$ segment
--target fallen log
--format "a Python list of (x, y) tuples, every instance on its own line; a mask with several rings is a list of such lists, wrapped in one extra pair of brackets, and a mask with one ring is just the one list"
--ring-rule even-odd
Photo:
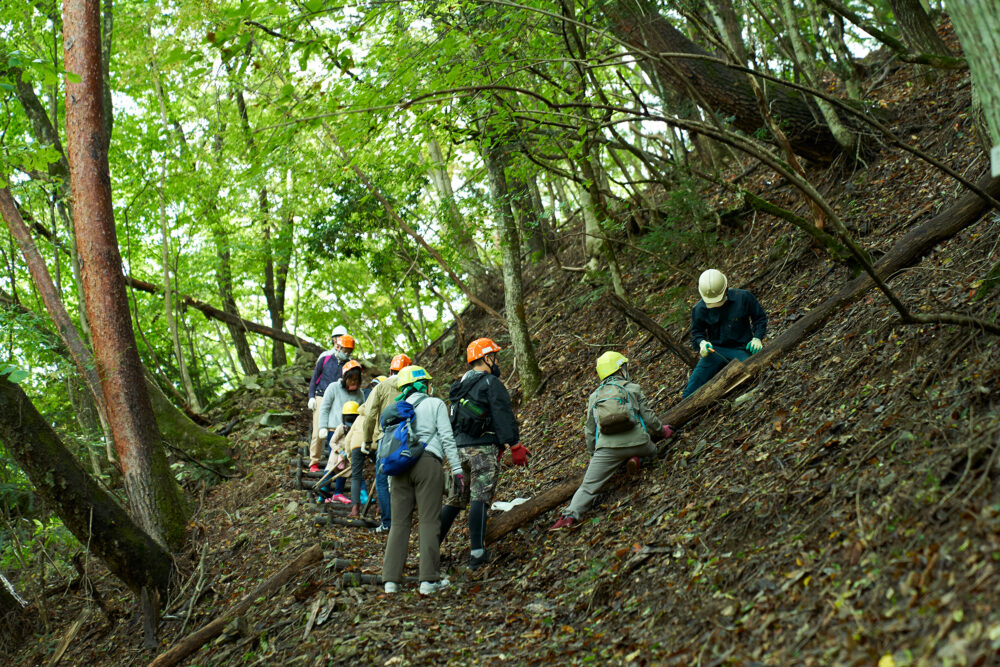
[(657, 323), (645, 312), (629, 303), (613, 292), (608, 291), (607, 295), (610, 300), (611, 305), (625, 316), (644, 328), (680, 359), (684, 363), (690, 368), (694, 368), (697, 362), (693, 352), (679, 343), (662, 327)]
[(235, 618), (245, 613), (258, 598), (266, 598), (275, 593), (305, 567), (321, 561), (323, 554), (321, 547), (317, 544), (302, 552), (298, 557), (260, 585), (252, 592), (243, 598), (232, 608), (196, 631), (186, 636), (169, 649), (149, 663), (149, 667), (166, 667), (175, 665), (199, 649), (207, 642), (222, 633), (226, 626)]
[[(849, 282), (834, 295), (796, 321), (782, 334), (767, 343), (763, 350), (741, 364), (734, 361), (697, 391), (672, 408), (661, 418), (663, 422), (678, 428), (688, 423), (701, 411), (713, 405), (726, 394), (769, 367), (774, 360), (788, 354), (841, 310), (858, 299), (874, 287), (874, 282), (868, 274), (862, 274)], [(874, 266), (878, 274), (888, 278), (905, 268), (914, 264), (938, 244), (950, 238), (979, 220), (991, 207), (976, 193), (967, 193), (945, 210), (903, 236)], [(491, 520), (487, 525), (486, 542), (492, 543), (543, 513), (556, 507), (571, 497), (583, 478), (582, 474), (566, 480)], [(985, 176), (976, 185), (993, 197), (1000, 196), (1000, 178)]]

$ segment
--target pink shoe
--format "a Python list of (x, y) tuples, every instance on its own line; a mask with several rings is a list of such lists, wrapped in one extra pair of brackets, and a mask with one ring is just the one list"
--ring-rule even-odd
[(334, 494), (330, 500), (346, 504), (351, 504), (351, 500), (342, 494)]
[(319, 469), (319, 465), (314, 463), (315, 464), (311, 464), (309, 468), (309, 472), (319, 472), (320, 468)]

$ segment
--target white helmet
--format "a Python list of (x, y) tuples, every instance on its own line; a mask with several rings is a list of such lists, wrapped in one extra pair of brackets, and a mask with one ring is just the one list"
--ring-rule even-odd
[(721, 303), (725, 298), (728, 282), (726, 276), (721, 272), (715, 269), (708, 269), (701, 274), (699, 278), (698, 288), (701, 296), (706, 305), (710, 306)]
[(339, 325), (335, 327), (330, 336), (335, 339), (340, 336), (345, 335), (349, 332), (347, 330), (343, 325)]

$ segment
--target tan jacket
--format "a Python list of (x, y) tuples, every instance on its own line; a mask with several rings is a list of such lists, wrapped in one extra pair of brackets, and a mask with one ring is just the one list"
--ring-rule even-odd
[(640, 446), (651, 442), (651, 436), (657, 437), (662, 431), (662, 423), (649, 406), (641, 388), (634, 382), (617, 380), (616, 383), (621, 385), (629, 395), (631, 402), (637, 409), (646, 429), (639, 425), (629, 431), (613, 434), (597, 434), (597, 425), (594, 415), (594, 409), (597, 398), (597, 389), (590, 396), (588, 401), (585, 430), (586, 447), (589, 453), (593, 454), (596, 448), (618, 448)]
[(363, 405), (366, 415), (371, 417), (365, 420), (363, 427), (363, 441), (367, 443), (374, 443), (374, 447), (381, 440), (383, 432), (380, 423), (380, 417), (383, 410), (390, 404), (394, 402), (399, 393), (397, 375), (393, 375), (377, 385)]

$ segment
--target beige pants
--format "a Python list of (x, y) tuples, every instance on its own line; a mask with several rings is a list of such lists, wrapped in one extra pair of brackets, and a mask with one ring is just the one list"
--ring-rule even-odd
[(407, 474), (390, 477), (391, 489), (391, 512), (392, 520), (383, 562), (382, 577), (384, 582), (400, 583), (407, 555), (414, 508), (418, 510), (419, 552), (419, 580), (424, 581), (439, 581), (440, 549), (439, 540), (441, 508), (444, 489), (444, 477), (441, 462), (425, 452)]
[(319, 437), (320, 424), (319, 426), (320, 409), (322, 401), (322, 396), (316, 396), (316, 403), (313, 412), (312, 427), (312, 431), (309, 443), (310, 465), (315, 464), (320, 464), (326, 440)]
[(583, 481), (574, 495), (568, 508), (563, 514), (579, 520), (582, 514), (589, 510), (593, 503), (596, 495), (622, 462), (634, 456), (642, 457), (655, 455), (657, 450), (653, 443), (649, 442), (644, 445), (619, 448), (597, 448), (588, 465)]

